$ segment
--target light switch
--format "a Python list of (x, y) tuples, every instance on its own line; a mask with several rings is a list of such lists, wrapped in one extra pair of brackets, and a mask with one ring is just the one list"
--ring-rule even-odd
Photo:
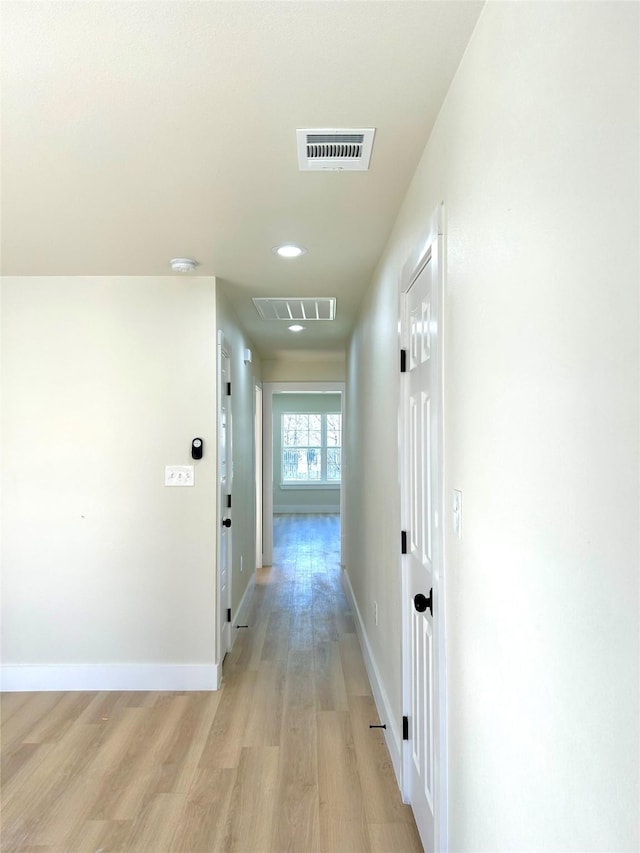
[(165, 486), (194, 486), (194, 466), (190, 465), (178, 466), (165, 466)]
[(461, 540), (462, 522), (462, 492), (459, 490), (453, 490), (452, 509), (452, 514), (453, 532)]

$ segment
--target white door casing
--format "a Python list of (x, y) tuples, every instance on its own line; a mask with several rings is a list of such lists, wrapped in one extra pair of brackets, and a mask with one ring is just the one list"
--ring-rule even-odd
[(263, 562), (263, 445), (262, 386), (256, 383), (254, 387), (254, 430), (255, 494), (256, 546), (256, 568), (262, 568)]
[(444, 851), (447, 845), (446, 796), (446, 740), (443, 543), (443, 386), (442, 355), (443, 235), (436, 215), (427, 239), (408, 261), (403, 271), (401, 291), (402, 343), (406, 353), (406, 371), (402, 378), (402, 437), (403, 527), (406, 532), (406, 554), (403, 558), (403, 700), (408, 723), (408, 738), (403, 749), (403, 779), (405, 799), (411, 803), (425, 851)]
[(230, 351), (221, 332), (219, 332), (218, 349), (218, 362), (219, 366), (218, 385), (218, 600), (219, 604), (218, 611), (218, 660), (220, 664), (231, 647), (231, 623), (228, 617), (228, 612), (231, 607), (231, 561), (232, 557), (231, 510), (229, 506), (232, 489), (233, 474), (231, 416), (231, 360)]

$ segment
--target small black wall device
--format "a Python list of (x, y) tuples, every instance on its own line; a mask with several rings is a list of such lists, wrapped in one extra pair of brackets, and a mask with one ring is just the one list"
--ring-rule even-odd
[(202, 459), (203, 453), (203, 440), (200, 438), (194, 438), (192, 441), (191, 451), (191, 455), (194, 460)]

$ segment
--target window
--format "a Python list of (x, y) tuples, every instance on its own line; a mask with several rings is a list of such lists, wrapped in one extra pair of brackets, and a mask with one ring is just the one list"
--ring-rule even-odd
[(284, 413), (281, 417), (282, 455), (282, 484), (311, 483), (315, 484), (338, 485), (341, 479), (341, 414), (318, 414)]

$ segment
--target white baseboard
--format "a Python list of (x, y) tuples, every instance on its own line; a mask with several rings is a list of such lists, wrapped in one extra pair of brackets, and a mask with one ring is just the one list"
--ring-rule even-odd
[(3, 665), (0, 669), (0, 691), (7, 692), (64, 691), (211, 691), (219, 689), (221, 672), (219, 665), (196, 664), (69, 664), (65, 665)]
[(306, 506), (298, 504), (292, 505), (282, 505), (274, 506), (273, 511), (274, 515), (283, 514), (333, 514), (338, 515), (340, 511), (339, 506), (331, 505)]
[(247, 625), (247, 616), (255, 588), (255, 572), (253, 572), (234, 617), (233, 617), (231, 629), (231, 647), (233, 647), (238, 631), (238, 625)]
[(347, 570), (343, 568), (342, 577), (344, 590), (355, 617), (356, 628), (371, 688), (380, 719), (387, 727), (384, 731), (385, 740), (392, 762), (399, 790), (403, 791), (402, 778), (402, 762), (401, 758), (402, 748), (401, 733), (395, 720), (389, 700), (378, 670), (366, 632), (360, 611), (356, 600)]

